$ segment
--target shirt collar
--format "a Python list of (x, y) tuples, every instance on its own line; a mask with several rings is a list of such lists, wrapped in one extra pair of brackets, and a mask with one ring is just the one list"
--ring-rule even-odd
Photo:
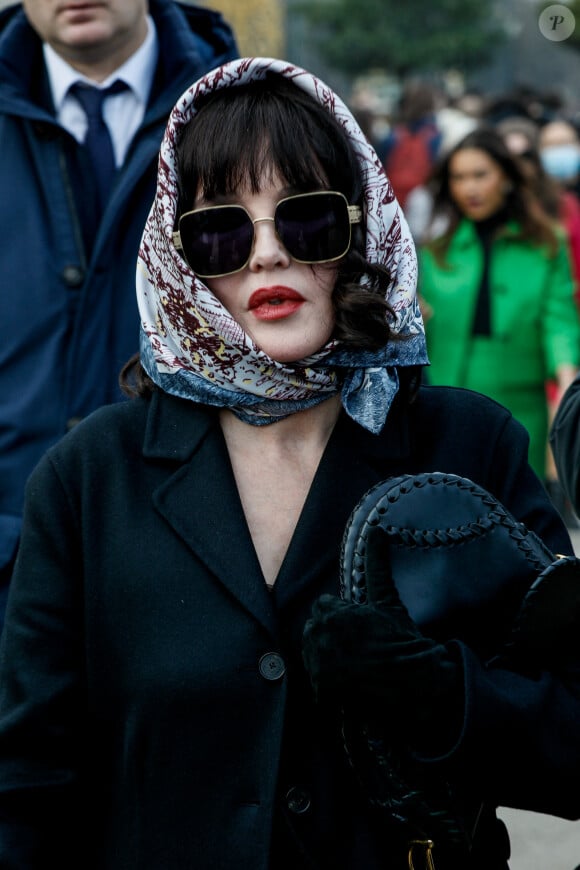
[[(106, 87), (119, 78), (126, 83), (139, 101), (146, 105), (152, 85), (158, 58), (158, 39), (156, 30), (152, 17), (147, 15), (148, 30), (145, 40), (133, 55), (129, 58), (103, 82), (97, 86)], [(49, 44), (43, 43), (44, 57), (49, 79), (54, 106), (58, 114), (71, 86), (78, 82), (85, 82), (95, 86), (95, 82), (82, 75), (65, 61)]]

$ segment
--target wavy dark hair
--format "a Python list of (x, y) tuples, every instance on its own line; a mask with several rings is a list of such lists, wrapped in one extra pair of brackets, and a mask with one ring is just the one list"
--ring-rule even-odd
[[(403, 340), (390, 329), (395, 314), (385, 298), (392, 275), (383, 264), (369, 262), (365, 255), (366, 224), (362, 172), (348, 136), (336, 119), (312, 97), (283, 76), (270, 72), (263, 80), (215, 91), (200, 101), (196, 115), (182, 130), (177, 143), (178, 205), (176, 223), (180, 215), (192, 209), (199, 190), (209, 200), (234, 194), (244, 186), (254, 193), (260, 192), (264, 178), (276, 172), (296, 191), (331, 189), (343, 192), (350, 204), (359, 205), (363, 212), (363, 222), (352, 225), (352, 240), (349, 252), (333, 267), (338, 269), (333, 298), (335, 325), (333, 337), (354, 349), (377, 350), (393, 340)], [(141, 383), (150, 389), (151, 382), (144, 374), (135, 372), (136, 361), (131, 359), (121, 374), (121, 384), (125, 392), (133, 395)]]
[(432, 184), (434, 195), (434, 216), (444, 215), (450, 220), (444, 235), (427, 244), (440, 262), (444, 261), (450, 243), (458, 224), (463, 216), (451, 196), (449, 187), (450, 165), (453, 158), (458, 152), (468, 149), (477, 149), (486, 153), (503, 171), (510, 183), (510, 188), (506, 195), (505, 206), (503, 211), (504, 223), (498, 228), (498, 233), (505, 232), (505, 224), (513, 220), (520, 227), (514, 237), (541, 245), (545, 245), (551, 257), (556, 253), (558, 242), (554, 220), (546, 213), (530, 185), (517, 158), (510, 152), (498, 131), (491, 126), (483, 126), (470, 132), (446, 154), (434, 173)]

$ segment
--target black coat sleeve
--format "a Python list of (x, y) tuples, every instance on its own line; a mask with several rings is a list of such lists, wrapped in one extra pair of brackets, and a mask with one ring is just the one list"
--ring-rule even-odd
[[(9, 619), (3, 630), (0, 652), (0, 868), (12, 870), (45, 866), (54, 858), (64, 870), (78, 866), (84, 819), (91, 811), (79, 797), (78, 759), (81, 754), (80, 718), (85, 694), (83, 671), (81, 577), (76, 514), (65, 493), (51, 463), (45, 458), (34, 473), (28, 485), (28, 504), (22, 541), (8, 603)], [(51, 510), (46, 510), (42, 492), (50, 492)]]
[(578, 376), (565, 393), (563, 397), (554, 420), (550, 436), (550, 441), (557, 469), (560, 482), (575, 511), (580, 513), (580, 376)]

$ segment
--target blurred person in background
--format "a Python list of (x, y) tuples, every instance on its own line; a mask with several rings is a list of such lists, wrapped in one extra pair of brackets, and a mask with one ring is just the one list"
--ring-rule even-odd
[(548, 414), (544, 383), (551, 377), (557, 381), (559, 397), (574, 378), (580, 361), (580, 325), (574, 298), (574, 285), (566, 239), (559, 225), (549, 218), (532, 192), (517, 160), (511, 155), (499, 133), (490, 128), (481, 128), (467, 135), (445, 158), (436, 178), (435, 215), (442, 212), (448, 221), (445, 233), (420, 248), (419, 286), (421, 294), (433, 313), (426, 327), (430, 361), (429, 382), (465, 387), (489, 395), (510, 409), (525, 426), (530, 436), (530, 462), (541, 479), (545, 480)]
[(502, 137), (510, 153), (516, 157), (534, 193), (538, 198), (547, 214), (556, 220), (562, 220), (562, 201), (560, 189), (556, 182), (546, 171), (542, 162), (539, 150), (539, 125), (531, 119), (520, 116), (511, 116), (500, 121), (495, 125), (495, 129)]
[(124, 360), (137, 349), (139, 320), (134, 294), (134, 273), (140, 237), (154, 195), (159, 145), (171, 107), (192, 79), (237, 54), (233, 33), (219, 14), (204, 8), (162, 0), (107, 0), (92, 5), (70, 0), (27, 0), (0, 12), (0, 141), (2, 145), (0, 217), (4, 237), (0, 253), (0, 318), (3, 336), (0, 348), (0, 623), (20, 532), (25, 481), (42, 454), (80, 420), (100, 405), (122, 399), (117, 374)]
[(578, 196), (580, 180), (580, 137), (574, 125), (564, 118), (554, 118), (546, 123), (540, 128), (538, 145), (543, 166), (546, 171), (558, 184), (561, 188)]
[[(567, 237), (571, 257), (572, 269), (575, 285), (575, 297), (577, 305), (580, 306), (580, 202), (576, 194), (563, 185), (556, 177), (547, 172), (539, 150), (540, 126), (530, 119), (521, 117), (511, 117), (499, 122), (496, 127), (511, 153), (519, 159), (521, 167), (547, 214), (562, 224)], [(548, 443), (546, 461), (546, 485), (554, 503), (564, 517), (569, 526), (576, 526), (578, 523), (559, 481), (552, 450)], [(549, 379), (546, 384), (546, 393), (548, 405), (549, 424), (551, 425), (557, 409), (559, 394), (557, 381)], [(551, 139), (551, 134), (548, 130), (547, 140)], [(556, 132), (560, 125), (555, 126)]]
[(386, 137), (379, 145), (378, 151), (399, 202), (405, 212), (409, 195), (415, 188), (423, 186), (429, 178), (437, 157), (441, 140), (441, 132), (437, 125), (436, 113), (439, 98), (436, 90), (430, 83), (412, 79), (404, 85), (392, 127)]

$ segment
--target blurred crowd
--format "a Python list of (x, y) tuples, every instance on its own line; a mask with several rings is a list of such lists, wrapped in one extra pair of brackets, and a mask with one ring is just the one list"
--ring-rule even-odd
[(473, 91), (451, 100), (427, 81), (409, 80), (402, 89), (396, 110), (386, 122), (363, 110), (358, 113), (400, 200), (419, 251), (419, 285), (431, 364), (427, 377), (432, 383), (466, 387), (485, 393), (508, 407), (529, 431), (531, 462), (570, 527), (579, 524), (561, 489), (548, 442), (548, 432), (562, 395), (578, 372), (580, 361), (580, 124), (574, 111), (552, 95), (521, 89), (492, 98)]

